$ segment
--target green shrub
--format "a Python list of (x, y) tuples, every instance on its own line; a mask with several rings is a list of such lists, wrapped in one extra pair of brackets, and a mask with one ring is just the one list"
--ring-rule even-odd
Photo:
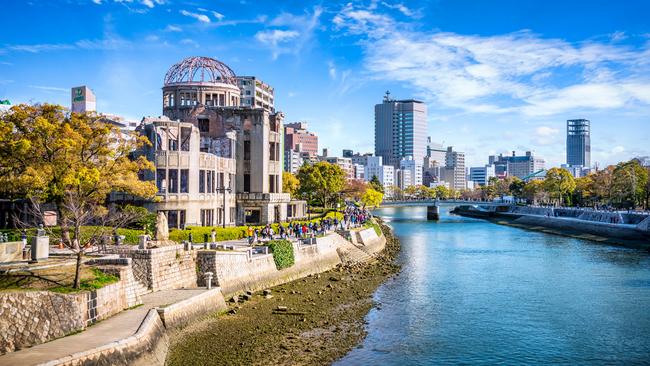
[(267, 243), (273, 254), (275, 264), (277, 269), (279, 270), (290, 267), (295, 263), (295, 261), (292, 243), (287, 240), (272, 240)]
[(216, 241), (222, 241), (233, 240), (245, 238), (247, 234), (247, 227), (241, 226), (239, 227), (230, 227), (226, 228), (218, 227), (189, 227), (185, 230), (175, 229), (170, 232), (169, 239), (177, 242), (189, 240), (189, 234), (191, 231), (193, 238), (193, 243), (203, 243), (206, 233), (209, 242), (211, 239), (211, 233), (214, 228), (216, 232)]

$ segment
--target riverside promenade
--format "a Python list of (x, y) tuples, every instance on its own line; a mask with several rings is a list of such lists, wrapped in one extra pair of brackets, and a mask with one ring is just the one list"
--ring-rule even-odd
[[(94, 260), (93, 265), (98, 265), (110, 272), (119, 274), (120, 281), (94, 291), (86, 291), (70, 294), (54, 294), (47, 291), (11, 291), (2, 293), (6, 300), (0, 313), (0, 325), (4, 323), (1, 336), (14, 350), (0, 356), (0, 365), (71, 365), (94, 364), (129, 365), (164, 365), (169, 347), (169, 331), (182, 328), (200, 317), (228, 309), (224, 297), (247, 291), (257, 291), (310, 275), (326, 271), (341, 265), (368, 262), (385, 247), (386, 238), (371, 227), (359, 227), (350, 231), (332, 232), (320, 237), (291, 241), (296, 263), (286, 268), (277, 268), (273, 256), (266, 247), (248, 247), (240, 241), (226, 242), (224, 247), (197, 250), (186, 245), (172, 245), (146, 249), (118, 248), (113, 250), (116, 254)], [(65, 324), (82, 322), (87, 325), (76, 331)], [(205, 280), (207, 276), (211, 277), (214, 288), (207, 290)], [(62, 333), (67, 335), (59, 338), (51, 336)], [(67, 307), (63, 308), (56, 304), (62, 303)], [(44, 335), (51, 339), (43, 341)]]
[(77, 334), (68, 336), (0, 356), (0, 366), (14, 366), (19, 365), (26, 366), (46, 364), (58, 364), (57, 360), (62, 360), (77, 354), (122, 341), (136, 334), (151, 309), (166, 306), (186, 300), (206, 292), (205, 287), (195, 289), (182, 289), (162, 291), (147, 294), (142, 296), (142, 305), (132, 309), (126, 310), (116, 315), (98, 323)]

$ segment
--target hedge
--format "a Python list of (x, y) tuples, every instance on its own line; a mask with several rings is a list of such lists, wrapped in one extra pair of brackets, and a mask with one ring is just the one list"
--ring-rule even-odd
[(277, 269), (279, 270), (290, 267), (295, 263), (294, 253), (293, 250), (293, 246), (291, 242), (287, 240), (272, 240), (267, 243), (268, 247), (269, 247), (273, 254), (275, 264)]
[[(117, 231), (118, 235), (123, 235), (125, 238), (123, 243), (130, 244), (138, 244), (139, 239), (138, 236), (144, 234), (143, 230), (120, 228)], [(96, 230), (102, 230), (105, 235), (112, 235), (112, 228), (107, 227), (89, 226), (83, 226), (81, 229), (82, 242), (86, 240), (95, 233)], [(22, 229), (2, 229), (0, 233), (7, 233), (9, 241), (20, 241), (22, 237)], [(51, 243), (54, 243), (54, 240), (61, 238), (61, 227), (53, 227), (46, 230), (51, 231), (55, 238), (51, 238)], [(28, 237), (35, 236), (37, 229), (35, 228), (26, 229)]]

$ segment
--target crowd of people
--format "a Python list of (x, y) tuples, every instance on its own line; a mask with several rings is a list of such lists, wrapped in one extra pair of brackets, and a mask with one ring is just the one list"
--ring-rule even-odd
[(262, 228), (254, 228), (250, 225), (247, 229), (247, 234), (249, 245), (269, 240), (280, 239), (297, 239), (312, 238), (337, 230), (348, 230), (362, 226), (372, 217), (368, 211), (352, 205), (343, 210), (341, 221), (338, 217), (327, 217), (316, 221), (304, 222), (290, 222), (286, 224), (281, 223), (277, 225), (277, 231), (269, 224)]

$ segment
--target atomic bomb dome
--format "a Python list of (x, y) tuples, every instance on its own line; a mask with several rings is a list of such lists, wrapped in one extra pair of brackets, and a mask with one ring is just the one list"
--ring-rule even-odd
[(171, 119), (188, 120), (193, 110), (204, 107), (209, 109), (211, 107), (238, 107), (240, 103), (241, 92), (237, 84), (237, 78), (232, 69), (225, 64), (215, 59), (207, 57), (189, 57), (172, 66), (165, 75), (163, 90), (163, 114)]
[(207, 57), (189, 57), (173, 65), (168, 71), (165, 76), (164, 85), (166, 86), (178, 84), (199, 83), (224, 83), (233, 85), (237, 85), (236, 80), (236, 75), (230, 67), (223, 63), (215, 59)]

